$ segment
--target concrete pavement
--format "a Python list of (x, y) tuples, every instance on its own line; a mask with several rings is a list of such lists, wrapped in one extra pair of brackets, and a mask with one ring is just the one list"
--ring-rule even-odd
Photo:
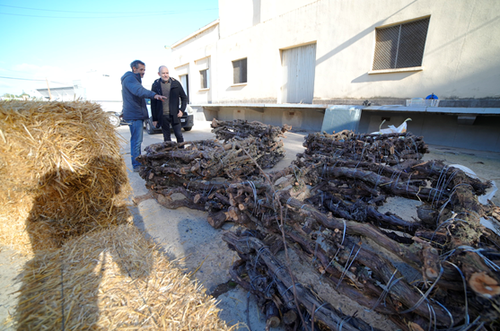
[[(224, 225), (222, 229), (215, 230), (207, 223), (207, 213), (186, 208), (171, 210), (159, 205), (154, 199), (148, 199), (131, 206), (135, 224), (163, 248), (164, 252), (172, 259), (178, 259), (180, 265), (203, 285), (207, 292), (217, 297), (222, 311), (220, 315), (229, 325), (240, 323), (248, 323), (249, 329), (244, 325), (237, 326), (235, 330), (265, 330), (265, 320), (252, 296), (231, 282), (228, 272), (229, 268), (237, 257), (222, 240), (222, 233), (231, 228), (231, 224)], [(459, 149), (440, 146), (430, 146), (430, 153), (424, 156), (424, 160), (445, 160), (449, 164), (461, 164), (473, 170), (482, 179), (500, 181), (500, 153), (485, 152)], [(11, 250), (6, 247), (0, 246), (0, 302), (0, 330), (13, 330), (4, 324), (17, 303), (14, 293), (19, 286), (14, 281), (15, 276), (21, 271), (26, 258), (19, 257)], [(129, 169), (128, 173), (133, 192), (130, 198), (144, 195), (148, 193), (143, 179), (136, 173), (132, 172), (129, 144), (129, 130), (127, 126), (121, 126), (115, 130), (124, 140), (121, 147), (125, 162)], [(273, 170), (278, 170), (288, 166), (296, 154), (304, 150), (303, 143), (306, 132), (287, 132), (284, 141), (287, 152), (285, 159), (279, 162)], [(191, 132), (182, 132), (186, 141), (202, 140), (216, 138), (211, 132), (210, 123), (197, 121)], [(145, 131), (143, 147), (163, 141), (162, 134), (148, 135)], [(339, 297), (338, 301), (343, 305), (343, 311), (348, 314), (345, 299)], [(298, 277), (311, 274), (311, 272), (296, 270)], [(317, 289), (322, 289), (318, 279), (312, 279), (311, 284), (318, 284)], [(498, 194), (493, 199), (496, 205), (500, 205)], [(363, 314), (363, 306), (357, 309)], [(386, 209), (398, 213), (398, 210)], [(375, 326), (382, 327), (381, 323)], [(385, 208), (390, 208), (389, 203)], [(403, 210), (409, 210), (407, 206)], [(279, 328), (272, 330), (283, 330)]]
[[(160, 205), (153, 198), (141, 202), (133, 208), (134, 218), (136, 225), (165, 249), (166, 254), (173, 259), (182, 259), (181, 264), (207, 289), (208, 293), (213, 294), (220, 300), (219, 307), (223, 309), (221, 316), (230, 325), (241, 323), (249, 324), (250, 330), (265, 330), (265, 318), (260, 312), (253, 297), (239, 287), (232, 287), (228, 271), (237, 256), (222, 240), (222, 234), (233, 226), (229, 223), (225, 224), (222, 229), (214, 229), (208, 224), (206, 212), (184, 208), (169, 210)], [(424, 160), (445, 160), (447, 164), (460, 164), (470, 168), (482, 179), (491, 180), (500, 179), (500, 154), (451, 148), (440, 146), (429, 146), (430, 152), (424, 156)], [(297, 154), (304, 151), (303, 143), (307, 132), (287, 132), (283, 140), (287, 154), (271, 171), (279, 170), (288, 166)], [(416, 217), (415, 202), (407, 199), (390, 199), (380, 210), (381, 212), (392, 211), (404, 218)], [(200, 122), (196, 121), (192, 131), (183, 133), (185, 141), (216, 139), (210, 128), (210, 122)], [(147, 193), (143, 179), (136, 173), (128, 172), (134, 196), (139, 196)], [(366, 321), (370, 321), (380, 328), (391, 328), (383, 316), (364, 316)], [(164, 141), (161, 134), (149, 135), (145, 132), (143, 148), (150, 144)], [(124, 143), (122, 148), (127, 166), (131, 169), (131, 163), (128, 143)], [(363, 311), (363, 307), (358, 307), (344, 298), (338, 298), (345, 310), (349, 304), (356, 310)], [(129, 137), (128, 127), (122, 126), (116, 131), (128, 141)], [(247, 330), (246, 326), (240, 325), (236, 330)], [(307, 279), (314, 285), (319, 279)], [(498, 204), (498, 195), (492, 200)], [(309, 271), (302, 274), (312, 276)], [(415, 211), (414, 215), (407, 211)]]
[[(265, 316), (261, 314), (253, 297), (239, 287), (235, 287), (230, 281), (229, 270), (232, 264), (238, 257), (236, 253), (230, 250), (222, 239), (222, 234), (233, 226), (228, 222), (220, 229), (213, 229), (207, 221), (208, 213), (183, 207), (173, 210), (168, 209), (160, 205), (153, 199), (147, 199), (132, 207), (135, 224), (163, 248), (166, 254), (172, 259), (179, 259), (179, 264), (199, 281), (209, 293), (215, 295), (220, 302), (219, 307), (223, 309), (221, 316), (230, 326), (239, 323), (249, 324), (251, 330), (265, 330)], [(129, 178), (133, 191), (134, 198), (148, 193), (143, 179), (136, 173), (132, 172), (129, 142), (130, 136), (128, 126), (121, 126), (115, 130), (126, 140), (121, 147), (128, 170)], [(306, 133), (291, 133), (286, 133), (287, 139), (287, 157), (278, 164), (273, 170), (280, 169), (288, 166), (297, 153), (304, 150), (302, 144)], [(191, 132), (183, 132), (185, 141), (215, 139), (215, 135), (211, 133), (210, 122), (196, 122)], [(162, 142), (163, 138), (162, 134), (148, 135), (144, 130), (144, 138), (142, 149), (151, 144)], [(235, 330), (248, 330), (246, 326), (242, 324)], [(172, 132), (172, 140), (175, 138)], [(278, 328), (273, 330), (282, 330)]]

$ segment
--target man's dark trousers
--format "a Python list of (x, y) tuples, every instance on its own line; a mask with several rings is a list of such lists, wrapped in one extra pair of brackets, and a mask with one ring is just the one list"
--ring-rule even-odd
[(177, 142), (178, 143), (184, 142), (183, 136), (181, 130), (182, 130), (182, 126), (180, 122), (176, 124), (174, 124), (173, 117), (172, 115), (163, 115), (162, 124), (162, 131), (164, 139), (164, 141), (171, 141), (170, 125), (171, 126), (172, 126)]

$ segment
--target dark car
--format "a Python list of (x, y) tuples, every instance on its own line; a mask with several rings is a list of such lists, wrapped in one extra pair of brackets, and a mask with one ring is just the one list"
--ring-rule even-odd
[[(181, 120), (181, 125), (184, 131), (190, 131), (194, 124), (194, 111), (188, 104)], [(162, 131), (161, 127), (154, 127), (153, 122), (151, 110), (150, 99), (146, 99), (149, 118), (144, 121), (144, 127), (148, 134), (152, 134), (161, 133)]]

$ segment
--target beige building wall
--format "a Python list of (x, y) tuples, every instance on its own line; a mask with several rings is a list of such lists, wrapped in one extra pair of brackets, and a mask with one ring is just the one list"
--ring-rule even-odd
[[(319, 37), (317, 56), (317, 81), (316, 98), (320, 100), (332, 98), (332, 89), (336, 97), (347, 98), (393, 97), (398, 98), (424, 97), (433, 92), (442, 99), (453, 98), (471, 98), (500, 97), (500, 91), (496, 87), (500, 81), (500, 59), (497, 55), (500, 50), (500, 2), (495, 0), (483, 1), (454, 0), (434, 1), (430, 0), (408, 1), (358, 1), (344, 2), (345, 6), (331, 6), (337, 2), (321, 1), (317, 6), (324, 6), (323, 12), (329, 12), (331, 21), (336, 23), (329, 27), (329, 32)], [(407, 21), (430, 15), (430, 20), (423, 58), (422, 71), (379, 74), (370, 74), (375, 44), (375, 28)]]
[[(176, 76), (188, 75), (189, 79), (189, 97), (191, 103), (211, 103), (214, 98), (216, 98), (217, 89), (213, 80), (215, 75), (214, 74), (217, 70), (217, 53), (216, 49), (219, 36), (219, 32), (218, 21), (215, 21), (202, 28), (198, 31), (171, 46), (172, 50), (172, 63), (173, 61)], [(204, 90), (201, 86), (200, 70), (209, 69), (209, 88)]]
[[(220, 24), (195, 37), (173, 47), (173, 55), (177, 62), (176, 68), (194, 70), (194, 61), (210, 55), (211, 86), (209, 91), (196, 91), (190, 95), (192, 103), (263, 102), (280, 102), (280, 89), (285, 82), (281, 81), (281, 51), (287, 49), (312, 43), (316, 44), (316, 65), (314, 87), (314, 103), (326, 103), (334, 99), (410, 98), (415, 97), (424, 97), (431, 93), (438, 95), (440, 99), (500, 97), (500, 15), (500, 1), (494, 0), (473, 1), (469, 0), (379, 0), (375, 1), (359, 0), (238, 0), (219, 0)], [(413, 71), (377, 73), (371, 72), (375, 45), (375, 28), (401, 23), (430, 15), (430, 20), (421, 70)], [(248, 65), (248, 82), (244, 84), (233, 84), (233, 74), (232, 61), (247, 57)], [(190, 83), (198, 79), (194, 73), (190, 72)]]

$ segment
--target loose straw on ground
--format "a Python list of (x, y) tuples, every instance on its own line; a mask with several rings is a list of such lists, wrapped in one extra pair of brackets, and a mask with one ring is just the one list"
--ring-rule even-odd
[(155, 246), (153, 242), (146, 239), (133, 225), (122, 225), (77, 238), (67, 242), (63, 247), (48, 254), (39, 254), (27, 264), (21, 280), (22, 284), (19, 293), (19, 303), (14, 319), (14, 325), (19, 330), (230, 330), (218, 316), (219, 311), (215, 299), (207, 295), (201, 287), (173, 265)]

